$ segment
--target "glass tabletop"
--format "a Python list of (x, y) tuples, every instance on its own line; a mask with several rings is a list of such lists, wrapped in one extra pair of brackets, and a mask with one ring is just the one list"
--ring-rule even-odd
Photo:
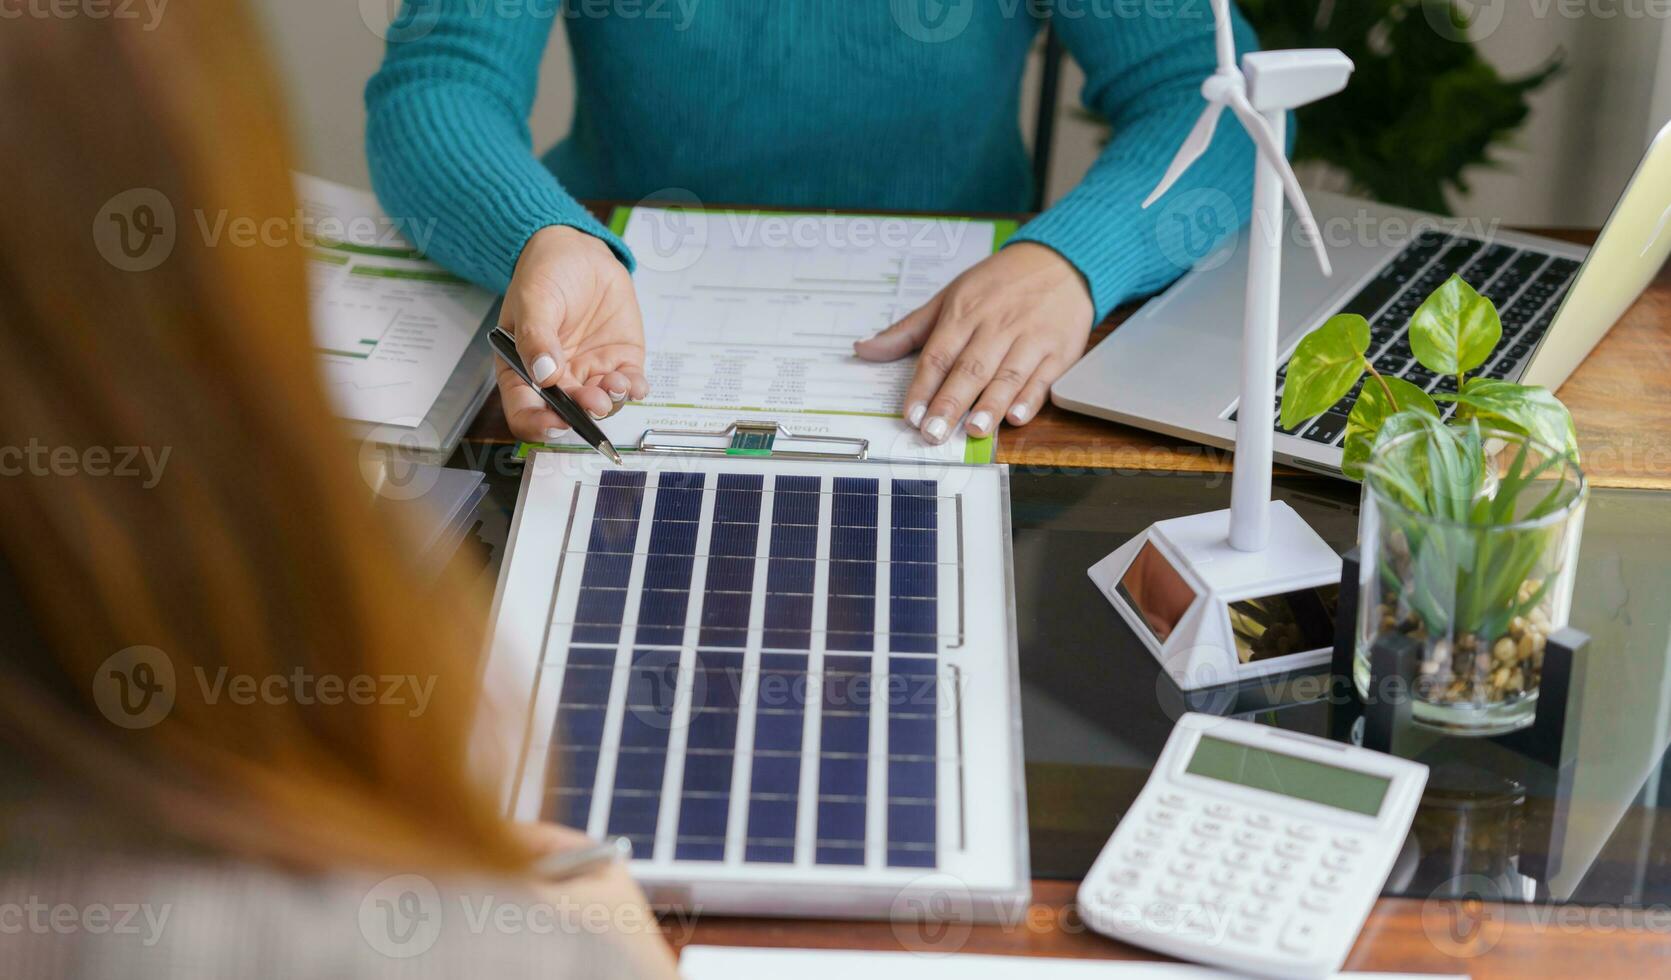
[[(1633, 907), (1671, 905), (1671, 782), (1666, 753), (1671, 733), (1671, 495), (1639, 490), (1595, 490), (1585, 524), (1571, 623), (1592, 637), (1578, 668), (1583, 692), (1567, 733), (1577, 736), (1576, 762), (1561, 772), (1489, 740), (1464, 739), (1413, 728), (1400, 737), (1400, 752), (1430, 766), (1430, 780), (1411, 833), (1385, 887), (1385, 894), (1423, 898), (1440, 895)], [(1080, 879), (1145, 782), (1178, 714), (1200, 709), (1305, 733), (1350, 739), (1359, 710), (1354, 699), (1329, 696), (1325, 669), (1238, 689), (1184, 696), (1087, 577), (1086, 569), (1155, 520), (1228, 507), (1229, 475), (1012, 467), (1011, 488), (1027, 785), (1033, 871), (1038, 878)], [(452, 462), (485, 471), (492, 490), (479, 509), (477, 536), (490, 555), (484, 574), (492, 579), (509, 528), (521, 471), (508, 448), (465, 444)], [(1294, 507), (1331, 545), (1343, 551), (1356, 542), (1358, 487), (1322, 477), (1278, 477), (1277, 496)]]

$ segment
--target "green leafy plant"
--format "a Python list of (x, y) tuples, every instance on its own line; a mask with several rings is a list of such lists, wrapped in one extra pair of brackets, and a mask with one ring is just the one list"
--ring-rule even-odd
[[(1560, 73), (1559, 52), (1544, 67), (1522, 77), (1504, 78), (1466, 38), (1465, 19), (1454, 0), (1238, 0), (1265, 48), (1340, 48), (1357, 65), (1351, 84), (1340, 94), (1299, 110), (1294, 160), (1328, 163), (1344, 173), (1356, 191), (1386, 202), (1448, 215), (1447, 191), (1467, 192), (1465, 173), (1471, 167), (1492, 165), (1491, 152), (1523, 125), (1530, 111), (1528, 97)], [(1435, 27), (1448, 22), (1457, 29), (1443, 32)]]
[[(1401, 414), (1410, 413), (1440, 419), (1439, 403), (1455, 403), (1455, 423), (1522, 434), (1576, 456), (1576, 432), (1569, 412), (1547, 389), (1479, 376), (1470, 377), (1503, 342), (1501, 321), (1494, 304), (1457, 275), (1453, 276), (1422, 303), (1409, 322), (1410, 347), (1415, 359), (1432, 373), (1454, 377), (1456, 391), (1428, 393), (1402, 378), (1382, 376), (1369, 358), (1370, 330), (1367, 320), (1355, 314), (1337, 315), (1302, 339), (1289, 361), (1280, 412), (1281, 425), (1289, 430), (1339, 404), (1368, 373), (1369, 377), (1347, 415), (1343, 468), (1349, 477), (1360, 479), (1384, 429)], [(1403, 432), (1415, 422), (1403, 419), (1397, 426)]]
[[(1536, 689), (1551, 621), (1546, 606), (1562, 551), (1560, 523), (1540, 520), (1573, 503), (1576, 484), (1566, 466), (1577, 462), (1576, 432), (1570, 413), (1547, 389), (1474, 375), (1505, 342), (1496, 306), (1461, 278), (1453, 275), (1421, 304), (1408, 323), (1410, 352), (1426, 370), (1454, 381), (1431, 394), (1405, 379), (1382, 375), (1370, 360), (1371, 327), (1360, 315), (1338, 315), (1303, 338), (1288, 363), (1280, 415), (1283, 428), (1293, 429), (1336, 405), (1361, 386), (1347, 416), (1343, 469), (1355, 479), (1372, 478), (1379, 498), (1394, 505), (1380, 510), (1374, 550), (1380, 592), (1373, 629), (1399, 632), (1423, 645), (1418, 694), (1433, 703), (1485, 706), (1513, 701)], [(1498, 444), (1519, 447), (1506, 462), (1490, 455)]]

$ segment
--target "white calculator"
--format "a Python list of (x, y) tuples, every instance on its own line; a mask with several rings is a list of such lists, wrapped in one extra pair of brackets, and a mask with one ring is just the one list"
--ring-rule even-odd
[(1427, 778), (1427, 766), (1351, 745), (1241, 721), (1194, 713), (1180, 717), (1146, 785), (1098, 857), (1077, 893), (1085, 924), (1105, 935), (1179, 958), (1248, 973), (1301, 978), (1329, 976), (1343, 964), (1403, 844)]

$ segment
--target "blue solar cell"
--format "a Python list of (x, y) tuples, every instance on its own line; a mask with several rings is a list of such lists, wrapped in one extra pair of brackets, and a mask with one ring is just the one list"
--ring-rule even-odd
[(817, 840), (821, 843), (846, 841), (863, 842), (865, 838), (866, 818), (866, 807), (864, 801), (832, 800), (819, 799), (818, 807)]
[(827, 752), (852, 753), (864, 753), (868, 751), (869, 737), (869, 721), (866, 715), (837, 715), (825, 714), (821, 720), (821, 748)]
[(716, 517), (716, 522), (712, 525), (708, 550), (709, 556), (728, 556), (732, 557), (745, 556), (752, 558), (756, 551), (758, 528), (756, 524), (719, 523)]
[(685, 795), (680, 802), (679, 837), (725, 838), (729, 804), (728, 795), (705, 796)]
[(887, 808), (888, 839), (892, 843), (934, 843), (936, 838), (935, 810), (933, 804), (905, 803), (890, 802)]
[(794, 840), (796, 832), (796, 805), (794, 800), (778, 800), (754, 798), (749, 801), (748, 836), (753, 839), (775, 839)]
[(780, 476), (774, 482), (773, 525), (817, 525), (821, 502), (820, 481), (818, 477)]
[(582, 582), (582, 587), (625, 589), (629, 583), (632, 565), (632, 556), (628, 554), (607, 554), (593, 553), (587, 556)]
[(888, 722), (888, 746), (890, 755), (935, 756), (936, 720), (932, 717), (916, 717), (893, 715)]
[(891, 533), (891, 561), (898, 563), (916, 563), (931, 565), (937, 561), (937, 532), (932, 530), (917, 530), (897, 528)]
[(638, 520), (608, 519), (598, 519), (593, 522), (587, 549), (589, 554), (596, 555), (612, 554), (617, 555), (629, 555), (633, 552), (638, 532)]
[(801, 761), (799, 754), (764, 755), (757, 752), (754, 757), (749, 791), (752, 796), (767, 796), (774, 795), (793, 796), (798, 793)]
[(738, 725), (738, 713), (734, 710), (701, 709), (693, 711), (690, 718), (687, 736), (688, 745), (692, 748), (721, 749), (734, 747)]
[(832, 560), (829, 564), (829, 579), (828, 590), (831, 595), (861, 597), (868, 601), (874, 597), (875, 591), (876, 567), (874, 561), (869, 559), (863, 561), (847, 560)]
[(705, 597), (701, 617), (700, 643), (704, 646), (742, 647), (746, 645), (751, 603), (751, 596), (745, 593), (730, 593), (714, 591), (710, 580), (710, 590)]
[[(647, 747), (625, 746), (618, 752), (614, 784), (617, 791), (628, 790), (657, 792), (661, 789), (667, 757), (665, 744)], [(642, 751), (632, 751), (640, 747)]]
[(819, 779), (819, 793), (821, 797), (845, 796), (864, 797), (868, 778), (868, 759), (861, 757), (856, 758), (829, 756), (820, 758)]
[(874, 599), (867, 597), (863, 598), (832, 596), (828, 599), (826, 628), (828, 632), (825, 645), (830, 649), (852, 651), (873, 649), (874, 643)]
[(753, 587), (755, 562), (753, 558), (727, 557), (709, 557), (706, 574), (707, 587), (711, 595), (715, 593), (731, 592), (750, 593)]
[(774, 711), (756, 713), (756, 745), (760, 747), (769, 747), (790, 750), (798, 750), (801, 745), (803, 724), (801, 711), (785, 712)]
[(810, 561), (816, 557), (818, 529), (815, 525), (802, 525), (779, 523), (774, 520), (774, 525), (769, 545), (769, 555), (774, 558), (800, 558)]
[(558, 702), (565, 705), (607, 705), (613, 679), (613, 668), (608, 666), (597, 666), (571, 663), (564, 670), (563, 681)]
[(728, 752), (709, 753), (691, 751), (686, 756), (683, 783), (683, 792), (728, 792), (731, 784), (735, 758), (734, 753)]
[(894, 758), (891, 753), (888, 765), (888, 795), (890, 799), (917, 799), (932, 800), (936, 798), (937, 765), (934, 759)]
[(623, 611), (627, 596), (626, 590), (608, 589), (595, 589), (583, 587), (580, 591), (574, 616), (575, 628), (571, 636), (571, 642), (591, 642), (612, 644), (618, 641)]
[(813, 599), (812, 595), (796, 596), (771, 595), (767, 597), (764, 621), (763, 646), (776, 649), (807, 649), (810, 644), (810, 629)]
[(930, 564), (894, 563), (890, 567), (890, 593), (895, 598), (909, 598), (933, 601), (936, 597), (938, 582), (938, 566)]

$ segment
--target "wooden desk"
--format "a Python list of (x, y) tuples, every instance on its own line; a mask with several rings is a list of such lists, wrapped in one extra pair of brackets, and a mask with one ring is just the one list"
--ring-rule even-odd
[[(1671, 269), (1667, 267), (1557, 393), (1574, 414), (1586, 472), (1595, 486), (1671, 489)], [(1020, 428), (1005, 426), (999, 437), (999, 461), (1015, 464), (1197, 472), (1230, 472), (1232, 453), (1061, 410), (1048, 404), (1031, 424)], [(511, 441), (495, 392), (469, 432), (468, 438), (490, 442)], [(1135, 310), (1135, 304), (1119, 309), (1090, 338), (1093, 346)], [(1594, 232), (1554, 232), (1545, 233), (1581, 242), (1594, 241)]]
[[(1568, 907), (1559, 918), (1551, 908), (1488, 907), (1476, 913), (1444, 903), (1382, 898), (1368, 918), (1345, 968), (1356, 971), (1468, 974), (1475, 979), (1588, 976), (1601, 977), (1652, 975), (1671, 957), (1671, 912), (1658, 910), (1639, 917), (1649, 928), (1615, 928), (1616, 914)], [(1019, 925), (948, 929), (938, 945), (930, 946), (908, 924), (817, 922), (747, 919), (700, 919), (693, 924), (668, 921), (663, 928), (675, 945), (722, 945), (889, 950), (910, 949), (1004, 955), (1116, 960), (1152, 960), (1161, 958), (1086, 930), (1072, 910), (1077, 883), (1036, 880), (1032, 907)], [(1449, 939), (1453, 914), (1460, 914), (1462, 942)]]
[[(1621, 927), (1619, 914), (1608, 910), (1494, 907), (1472, 910), (1450, 903), (1382, 898), (1365, 924), (1347, 969), (1468, 974), (1475, 978), (1650, 974), (1671, 955), (1671, 909), (1637, 914), (1634, 928)], [(1597, 486), (1671, 489), (1671, 274), (1665, 271), (1558, 392), (1576, 418), (1586, 469)], [(1228, 473), (1231, 454), (1047, 407), (1031, 425), (1001, 433), (999, 459), (1012, 464)], [(1122, 960), (1156, 958), (1145, 952), (1087, 931), (1072, 912), (1077, 882), (1035, 880), (1031, 907), (1022, 922), (1012, 926), (951, 927), (947, 942), (968, 953)], [(909, 926), (878, 922), (703, 918), (693, 922), (669, 917), (663, 929), (677, 946), (699, 944), (890, 950), (923, 948)], [(511, 442), (495, 394), (473, 425), (468, 438), (485, 442)], [(1134, 306), (1117, 311), (1092, 337), (1093, 345), (1129, 316)], [(1556, 233), (1576, 241), (1593, 240), (1594, 234)], [(1452, 923), (1460, 924), (1464, 943), (1450, 939)]]

